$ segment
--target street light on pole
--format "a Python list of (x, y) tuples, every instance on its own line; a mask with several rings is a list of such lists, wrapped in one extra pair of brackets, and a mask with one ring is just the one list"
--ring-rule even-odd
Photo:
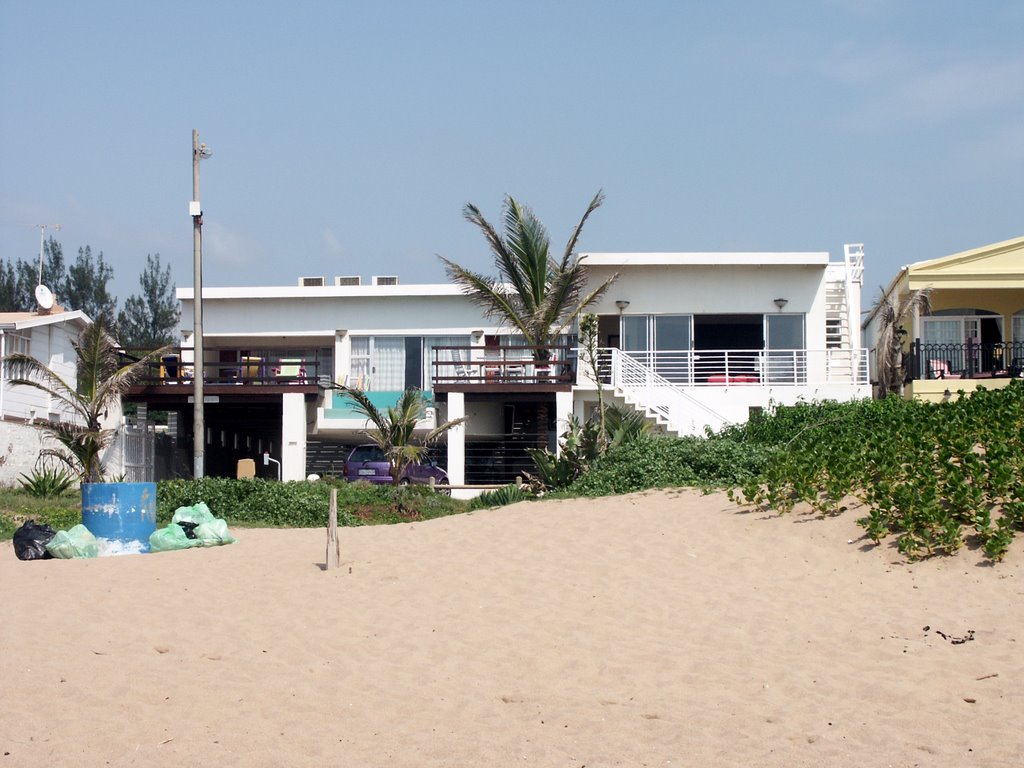
[(205, 435), (204, 410), (204, 353), (202, 319), (202, 210), (200, 201), (199, 170), (200, 159), (209, 158), (212, 154), (204, 144), (200, 144), (198, 130), (193, 129), (192, 135), (193, 145), (193, 193), (189, 208), (193, 223), (194, 267), (194, 301), (193, 358), (194, 408), (193, 434), (194, 462), (193, 470), (195, 480), (205, 476), (204, 463)]

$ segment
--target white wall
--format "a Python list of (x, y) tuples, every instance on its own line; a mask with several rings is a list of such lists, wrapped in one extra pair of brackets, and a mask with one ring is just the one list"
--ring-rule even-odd
[(36, 466), (40, 451), (48, 447), (55, 447), (55, 443), (44, 439), (44, 433), (38, 428), (25, 424), (14, 422), (0, 422), (0, 484), (18, 487), (20, 474), (31, 475)]
[[(625, 312), (629, 314), (665, 313), (690, 314), (771, 314), (779, 311), (773, 301), (777, 298), (787, 298), (786, 313), (807, 313), (808, 332), (815, 325), (821, 325), (820, 349), (824, 347), (824, 265), (729, 265), (717, 266), (703, 265), (647, 266), (624, 267), (619, 277), (602, 299), (589, 309), (596, 314), (619, 314), (615, 300), (627, 300), (631, 302)], [(589, 268), (590, 286), (595, 286), (617, 271), (613, 266)], [(812, 343), (809, 332), (808, 347)]]
[[(427, 295), (423, 296), (391, 295), (344, 297), (318, 297), (313, 294), (302, 297), (207, 299), (204, 292), (203, 312), (204, 335), (212, 338), (240, 336), (265, 337), (269, 343), (319, 339), (327, 346), (334, 346), (336, 330), (347, 330), (349, 335), (359, 335), (378, 331), (406, 332), (410, 335), (440, 335), (448, 333), (466, 333), (483, 327), (481, 311), (462, 295)], [(182, 306), (182, 328), (191, 329), (192, 301), (183, 301)]]
[[(77, 338), (78, 329), (74, 328), (69, 329), (66, 323), (32, 327), (20, 332), (31, 336), (30, 354), (72, 386), (76, 384), (75, 356), (69, 332)], [(70, 414), (62, 410), (42, 391), (32, 387), (10, 385), (5, 377), (3, 383), (3, 412), (0, 416), (27, 419), (45, 419), (54, 420), (70, 418)]]

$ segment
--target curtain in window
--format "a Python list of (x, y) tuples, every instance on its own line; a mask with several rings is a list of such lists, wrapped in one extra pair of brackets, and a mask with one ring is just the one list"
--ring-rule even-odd
[(402, 337), (374, 337), (373, 344), (370, 391), (404, 391), (405, 377), (405, 336)]
[(961, 319), (941, 320), (926, 317), (923, 321), (923, 343), (928, 344), (940, 344), (959, 345), (964, 343), (964, 334), (963, 323)]
[[(435, 360), (435, 347), (468, 347), (471, 342), (469, 335), (453, 335), (449, 336), (430, 336), (424, 338), (424, 354), (423, 358), (424, 370), (424, 390), (431, 390), (434, 373), (449, 377), (453, 375), (454, 368), (450, 366), (440, 366), (436, 372), (433, 364)], [(437, 362), (453, 362), (453, 351), (445, 349), (438, 352), (436, 358)]]
[(350, 372), (346, 383), (352, 387), (365, 390), (369, 387), (370, 369), (370, 337), (363, 337), (353, 336), (351, 340), (351, 353)]

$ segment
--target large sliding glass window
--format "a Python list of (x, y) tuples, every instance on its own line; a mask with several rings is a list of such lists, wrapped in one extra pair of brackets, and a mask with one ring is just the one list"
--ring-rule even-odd
[(793, 314), (770, 314), (765, 316), (766, 320), (767, 355), (765, 363), (766, 367), (765, 373), (768, 383), (798, 383), (806, 380), (805, 324), (803, 315)]
[[(386, 336), (366, 337), (354, 336), (351, 340), (351, 359), (349, 385), (368, 391), (403, 391), (406, 387), (406, 336)], [(416, 366), (415, 374), (418, 380), (420, 366)]]
[[(456, 350), (446, 349), (434, 350), (438, 347), (468, 347), (471, 343), (469, 335), (452, 335), (448, 336), (430, 336), (423, 339), (424, 352), (423, 357), (423, 381), (425, 390), (432, 390), (433, 376), (438, 375), (449, 378), (454, 375), (458, 375), (457, 367), (449, 363), (467, 362), (462, 358), (468, 354), (466, 350)], [(434, 366), (435, 361), (442, 364)]]
[(650, 318), (646, 315), (628, 315), (622, 317), (622, 330), (621, 334), (623, 351), (630, 352), (648, 352), (648, 327)]
[(655, 315), (653, 319), (655, 362), (654, 368), (656, 373), (672, 383), (689, 383), (692, 379), (692, 315)]
[(622, 318), (621, 336), (623, 352), (666, 379), (675, 383), (689, 383), (692, 379), (692, 315), (627, 315)]

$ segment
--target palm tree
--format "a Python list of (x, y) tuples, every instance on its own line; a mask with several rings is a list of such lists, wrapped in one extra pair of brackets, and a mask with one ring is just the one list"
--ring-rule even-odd
[(412, 388), (405, 390), (394, 407), (388, 407), (385, 412), (377, 408), (364, 391), (341, 385), (331, 385), (354, 401), (356, 408), (374, 427), (364, 432), (370, 440), (380, 448), (388, 460), (393, 484), (398, 485), (407, 467), (421, 458), (426, 447), (446, 432), (465, 421), (465, 417), (444, 422), (428, 432), (419, 444), (413, 444), (413, 434), (418, 422), (425, 418), (426, 406), (422, 391)]
[(114, 439), (115, 430), (103, 428), (102, 422), (111, 407), (117, 404), (122, 396), (168, 348), (164, 347), (126, 364), (122, 363), (119, 346), (109, 332), (106, 319), (100, 318), (84, 329), (75, 343), (77, 385), (72, 385), (37, 359), (23, 354), (13, 354), (4, 358), (11, 384), (33, 387), (46, 393), (59, 408), (72, 416), (73, 421), (49, 422), (38, 425), (63, 447), (58, 449), (47, 449), (41, 454), (57, 458), (75, 472), (82, 482), (102, 482), (105, 474), (102, 454)]
[(907, 333), (901, 326), (908, 317), (916, 313), (927, 314), (930, 310), (931, 287), (911, 290), (904, 298), (898, 300), (891, 294), (887, 294), (883, 291), (872, 310), (878, 317), (878, 329), (875, 347), (878, 393), (881, 398), (891, 394), (902, 395), (903, 386), (906, 376), (904, 353), (904, 339)]
[(574, 250), (584, 225), (591, 213), (602, 204), (604, 197), (600, 190), (590, 202), (582, 218), (573, 231), (561, 256), (557, 261), (551, 256), (548, 232), (529, 207), (506, 195), (503, 208), (504, 230), (501, 235), (474, 204), (467, 203), (463, 211), (464, 217), (481, 230), (490, 247), (498, 273), (498, 277), (489, 277), (472, 271), (442, 257), (449, 279), (463, 287), (472, 300), (483, 308), (487, 316), (514, 328), (521, 334), (537, 360), (549, 360), (551, 345), (568, 330), (579, 314), (605, 292), (618, 275), (612, 276), (585, 295), (587, 278), (584, 267)]

